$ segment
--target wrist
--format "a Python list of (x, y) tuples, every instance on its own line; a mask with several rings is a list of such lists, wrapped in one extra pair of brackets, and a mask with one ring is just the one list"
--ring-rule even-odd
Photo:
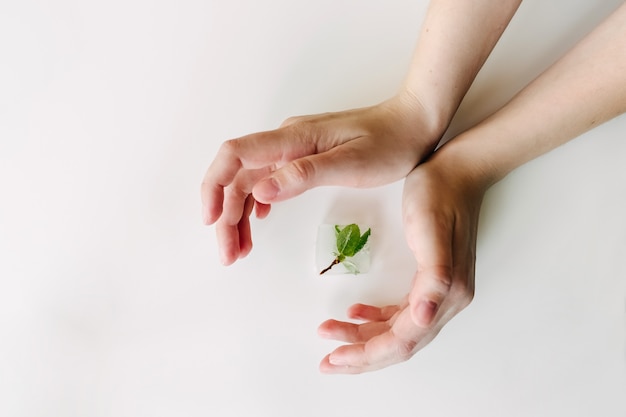
[(489, 147), (479, 141), (482, 137), (471, 131), (468, 131), (442, 146), (428, 162), (435, 169), (447, 176), (457, 177), (458, 181), (468, 187), (484, 191), (507, 175), (509, 171), (498, 157), (496, 152), (492, 152)]
[(421, 127), (427, 131), (429, 135), (436, 138), (436, 146), (448, 127), (456, 109), (449, 109), (442, 105), (441, 106), (433, 100), (429, 99), (418, 93), (408, 88), (403, 88), (394, 96), (393, 100), (400, 103), (405, 108), (415, 117), (419, 117), (423, 125)]
[(423, 154), (420, 160), (422, 161), (429, 157), (438, 144), (446, 130), (451, 120), (451, 116), (437, 108), (430, 105), (418, 95), (409, 90), (403, 89), (395, 95), (381, 104), (380, 107), (393, 114), (392, 119), (401, 126), (405, 136), (410, 137), (417, 149), (423, 149)]

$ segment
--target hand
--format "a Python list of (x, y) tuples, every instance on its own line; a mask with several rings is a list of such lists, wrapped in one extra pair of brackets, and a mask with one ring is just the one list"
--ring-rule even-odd
[(277, 130), (252, 134), (241, 138), (227, 141), (222, 145), (204, 178), (201, 189), (204, 224), (218, 223), (216, 229), (222, 262), (227, 265), (248, 254), (252, 247), (249, 217), (255, 205), (257, 217), (267, 217), (272, 203), (293, 197), (313, 187), (324, 185), (337, 185), (355, 187), (372, 187), (392, 182), (404, 177), (420, 162), (431, 153), (439, 140), (445, 126), (440, 126), (433, 114), (423, 107), (415, 96), (406, 93), (372, 107), (328, 114), (290, 118)]
[(325, 373), (358, 373), (375, 370), (407, 360), (432, 340), (447, 322), (470, 303), (473, 297), (476, 236), (481, 201), (487, 187), (486, 183), (448, 160), (438, 151), (431, 160), (413, 170), (405, 182), (403, 201), (403, 215), (406, 239), (417, 261), (417, 268), (411, 290), (400, 304), (381, 308), (360, 304), (353, 305), (348, 311), (348, 318), (365, 321), (359, 324), (329, 320), (321, 324), (318, 331), (321, 336), (350, 343), (338, 348), (321, 361), (320, 370)]

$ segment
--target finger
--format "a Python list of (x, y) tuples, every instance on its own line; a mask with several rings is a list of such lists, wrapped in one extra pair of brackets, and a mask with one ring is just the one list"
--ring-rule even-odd
[(239, 231), (239, 225), (229, 225), (220, 220), (216, 225), (216, 233), (218, 244), (220, 260), (224, 266), (230, 265), (238, 259), (240, 254)]
[(254, 198), (249, 194), (244, 203), (244, 207), (241, 213), (241, 219), (234, 225), (226, 223), (225, 219), (220, 219), (216, 226), (216, 232), (221, 262), (225, 265), (230, 265), (238, 259), (246, 256), (252, 248), (251, 232), (249, 218), (254, 205)]
[(427, 214), (417, 217), (405, 217), (405, 228), (408, 242), (417, 261), (417, 270), (409, 298), (411, 309), (411, 315), (416, 325), (427, 328), (432, 325), (439, 308), (448, 294), (452, 283), (453, 265), (453, 222), (448, 221), (443, 215), (435, 214)]
[(229, 186), (224, 191), (223, 212), (220, 220), (226, 224), (231, 225), (235, 225), (239, 223), (243, 217), (244, 208), (248, 197), (250, 195), (238, 187)]
[(386, 332), (369, 340), (367, 343), (359, 343), (340, 346), (328, 355), (321, 371), (329, 373), (346, 373), (353, 374), (378, 370), (405, 360), (405, 358), (399, 355), (398, 344), (393, 333)]
[(238, 223), (243, 216), (244, 207), (249, 196), (250, 196), (253, 185), (269, 173), (269, 169), (250, 170), (243, 170), (238, 173), (229, 186), (224, 189), (223, 206), (223, 210), (220, 218), (227, 223), (233, 225)]
[(224, 194), (224, 188), (231, 184), (238, 172), (243, 169), (257, 169), (276, 166), (314, 152), (316, 148), (313, 139), (308, 140), (304, 137), (295, 138), (289, 127), (257, 133), (224, 142), (221, 146), (213, 161), (206, 172), (201, 187), (201, 193), (203, 209), (203, 219), (206, 224), (212, 224), (221, 216)]
[(374, 186), (390, 181), (388, 165), (380, 159), (378, 163), (372, 162), (372, 155), (380, 154), (380, 150), (372, 147), (368, 142), (356, 139), (321, 153), (313, 154), (293, 160), (275, 171), (255, 185), (252, 192), (257, 200), (266, 203), (282, 201), (299, 195), (311, 188), (326, 185), (357, 187)]
[[(235, 185), (226, 189), (224, 201), (224, 211), (216, 226), (216, 232), (221, 262), (225, 265), (229, 265), (241, 257), (248, 253), (251, 248), (251, 235), (249, 217), (254, 201), (251, 195), (247, 194), (239, 186)], [(247, 252), (244, 254), (240, 253), (242, 249)]]
[(412, 320), (409, 309), (405, 309), (399, 314), (398, 318), (391, 329), (372, 338), (365, 343), (359, 343), (341, 346), (333, 351), (320, 365), (320, 371), (330, 373), (358, 373), (376, 370), (407, 360), (432, 340), (440, 329), (426, 329), (415, 326)]
[(414, 285), (411, 291), (411, 311), (414, 322), (419, 326), (427, 328), (431, 326), (435, 321), (436, 316), (447, 295), (449, 294), (452, 280), (451, 275), (451, 269), (447, 267), (435, 267), (437, 268), (424, 269), (416, 273), (416, 277)]
[(372, 338), (381, 334), (389, 330), (389, 325), (385, 322), (370, 322), (361, 324), (357, 324), (346, 322), (337, 321), (332, 319), (326, 321), (319, 326), (318, 330), (318, 334), (325, 338), (351, 343), (362, 343), (366, 342)]
[(272, 205), (268, 204), (261, 203), (257, 201), (255, 203), (255, 215), (258, 219), (262, 219), (266, 218), (269, 214), (271, 210), (271, 206)]
[(368, 321), (386, 321), (392, 318), (395, 313), (399, 311), (400, 307), (397, 305), (392, 305), (383, 307), (379, 307), (362, 304), (353, 304), (348, 310), (347, 314), (349, 318), (354, 319)]
[(239, 250), (238, 259), (243, 258), (249, 254), (252, 248), (252, 244), (250, 222), (249, 218), (254, 206), (254, 201), (253, 196), (249, 195), (245, 202), (243, 214), (242, 218), (238, 225), (239, 239)]
[(354, 367), (347, 365), (338, 365), (330, 363), (330, 354), (327, 354), (319, 364), (319, 369), (321, 373), (328, 374), (359, 374), (365, 371), (360, 367)]
[(215, 223), (222, 213), (223, 197), (223, 187), (216, 184), (207, 182), (206, 177), (201, 186), (202, 217), (202, 219), (204, 224), (209, 225)]

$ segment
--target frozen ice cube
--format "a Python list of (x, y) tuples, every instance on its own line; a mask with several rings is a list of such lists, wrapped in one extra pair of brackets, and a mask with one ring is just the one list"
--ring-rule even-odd
[[(336, 245), (336, 236), (335, 225), (327, 224), (323, 224), (318, 227), (316, 246), (316, 265), (318, 273), (332, 264), (336, 257), (337, 248)], [(346, 258), (343, 262), (334, 266), (324, 274), (343, 274), (368, 273), (370, 266), (370, 244), (369, 239), (363, 249), (358, 252), (355, 256)], [(368, 226), (358, 224), (362, 235), (368, 228)], [(338, 225), (341, 230), (346, 225)]]

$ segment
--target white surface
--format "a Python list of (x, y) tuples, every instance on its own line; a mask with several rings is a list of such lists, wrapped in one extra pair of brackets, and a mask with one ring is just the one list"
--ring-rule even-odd
[[(329, 317), (344, 319), (344, 309), (356, 301), (383, 304), (397, 301), (407, 290), (415, 264), (404, 244), (400, 220), (401, 183), (373, 190), (318, 189), (275, 207), (269, 219), (253, 222), (255, 247), (250, 257), (227, 269), (219, 265), (213, 230), (200, 224), (198, 187), (203, 174), (222, 140), (274, 127), (291, 115), (337, 110), (379, 102), (394, 91), (404, 75), (425, 7), (425, 1), (179, 1), (4, 1), (0, 10), (0, 416), (223, 416), (349, 416), (410, 415), (447, 416), (626, 416), (625, 282), (626, 278), (626, 120), (623, 116), (519, 169), (490, 191), (483, 209), (479, 239), (476, 300), (444, 329), (436, 340), (407, 363), (362, 376), (323, 376), (317, 370), (318, 361), (338, 344), (317, 338), (316, 326)], [(620, 1), (525, 1), (468, 96), (451, 131), (459, 131), (495, 109), (610, 12)], [(343, 217), (365, 222), (382, 231), (372, 243), (372, 271), (358, 280), (349, 275), (320, 280), (311, 267), (317, 225)]]

